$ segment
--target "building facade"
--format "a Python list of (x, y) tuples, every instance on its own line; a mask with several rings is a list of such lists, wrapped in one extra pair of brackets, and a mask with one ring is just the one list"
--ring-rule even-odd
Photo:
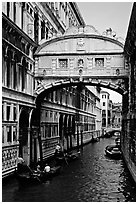
[(118, 103), (120, 102), (116, 103), (113, 103), (113, 104), (112, 108), (113, 106), (112, 111), (112, 127), (115, 128), (121, 128), (122, 126), (122, 103)]
[(122, 149), (124, 158), (132, 176), (135, 181), (136, 181), (136, 2), (134, 2), (130, 19), (127, 35), (124, 48), (124, 53), (126, 62), (126, 66), (128, 66), (130, 74), (129, 73), (128, 89), (128, 93), (124, 98), (123, 96), (122, 116), (122, 139), (121, 137), (122, 143)]
[[(33, 165), (39, 160), (45, 159), (53, 154), (56, 143), (60, 141), (65, 149), (69, 149), (76, 145), (78, 146), (90, 140), (95, 134), (99, 135), (101, 124), (100, 113), (101, 115), (100, 98), (100, 91), (99, 86), (103, 85), (122, 93), (124, 93), (123, 82), (127, 79), (128, 67), (124, 67), (123, 44), (116, 39), (111, 29), (107, 30), (102, 37), (93, 26), (86, 26), (84, 21), (75, 2), (3, 2), (2, 7), (2, 103), (2, 173), (3, 177), (13, 172), (16, 167), (17, 158), (20, 154), (25, 160), (28, 165)], [(107, 126), (111, 124), (111, 113), (107, 112)], [(83, 85), (90, 84), (97, 86), (91, 91)], [(56, 89), (54, 86), (54, 80), (57, 80)], [(49, 86), (53, 87), (49, 89), (44, 88)], [(99, 81), (100, 78), (106, 81)], [(89, 77), (93, 76), (94, 80)]]
[(101, 101), (102, 115), (102, 128), (104, 129), (108, 129), (112, 128), (112, 105), (113, 105), (111, 100), (110, 99), (110, 95), (107, 91), (103, 91), (102, 89), (101, 94), (101, 98), (100, 96)]
[[(97, 136), (100, 134), (100, 130), (96, 129), (96, 113), (95, 115), (97, 95), (91, 92), (88, 88), (84, 87), (75, 87), (71, 86), (73, 87), (68, 87), (49, 92), (46, 96), (41, 104), (40, 124), (41, 134), (42, 145), (43, 159), (45, 159), (50, 156), (54, 154), (56, 142), (60, 142), (64, 150), (68, 151), (75, 147), (80, 146), (88, 142), (90, 142), (95, 135)], [(40, 158), (39, 145), (37, 142), (37, 150), (38, 154), (37, 158)]]
[[(35, 133), (31, 131), (32, 126), (35, 126), (35, 121), (32, 119), (36, 113), (34, 110), (36, 106), (34, 94), (35, 86), (34, 71), (34, 52), (44, 39), (46, 40), (58, 35), (62, 35), (69, 26), (78, 25), (84, 25), (84, 22), (79, 11), (76, 3), (72, 2), (69, 3), (65, 2), (56, 2), (58, 3), (50, 2), (11, 2), (3, 2), (2, 5), (2, 171), (3, 177), (11, 173), (15, 170), (16, 164), (16, 160), (19, 154), (23, 156), (27, 164), (30, 164), (30, 158), (35, 157), (30, 150), (31, 141), (30, 139)], [(34, 138), (33, 144), (37, 141)]]
[(95, 133), (94, 137), (98, 136), (99, 138), (102, 134), (102, 116), (101, 118), (102, 114), (101, 101), (100, 97), (101, 89), (102, 88), (95, 86), (87, 86), (88, 90), (89, 88), (90, 90), (94, 95), (95, 93), (95, 107), (94, 112), (96, 116), (96, 121), (95, 126), (96, 124), (97, 136)]

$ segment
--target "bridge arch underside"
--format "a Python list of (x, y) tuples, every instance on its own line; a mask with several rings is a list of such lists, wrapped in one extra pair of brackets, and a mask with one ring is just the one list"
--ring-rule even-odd
[(122, 95), (126, 95), (127, 94), (127, 90), (123, 87), (125, 87), (125, 82), (122, 83), (124, 84), (117, 84), (106, 81), (98, 80), (93, 81), (92, 79), (86, 80), (84, 78), (82, 82), (80, 79), (74, 80), (75, 79), (70, 79), (68, 80), (62, 80), (50, 83), (51, 84), (42, 84), (41, 82), (41, 85), (38, 90), (37, 88), (36, 95), (37, 93), (36, 102), (36, 106), (39, 106), (45, 97), (48, 92), (57, 90), (65, 87), (78, 86), (94, 86), (106, 88), (114, 91)]

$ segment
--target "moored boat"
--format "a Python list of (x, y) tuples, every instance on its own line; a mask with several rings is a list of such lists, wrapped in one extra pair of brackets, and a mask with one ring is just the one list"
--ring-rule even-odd
[(22, 173), (15, 172), (17, 173), (15, 174), (16, 176), (17, 181), (18, 179), (19, 184), (23, 185), (27, 185), (40, 184), (41, 182), (41, 181), (38, 176), (39, 175), (33, 174), (28, 173), (30, 172), (26, 173), (28, 172)]
[(80, 151), (76, 152), (69, 152), (67, 155), (67, 160), (70, 161), (78, 159), (80, 154)]
[(109, 145), (105, 148), (105, 152), (108, 157), (115, 159), (120, 159), (121, 155), (121, 151), (118, 145)]
[(61, 166), (54, 166), (56, 167), (52, 167), (50, 171), (51, 172), (42, 172), (39, 177), (39, 178), (41, 181), (45, 181), (50, 179), (59, 174), (61, 170)]
[(33, 170), (30, 172), (19, 173), (17, 172), (15, 173), (16, 177), (20, 184), (25, 185), (31, 184), (29, 185), (35, 184), (39, 184), (44, 182), (48, 180), (50, 180), (55, 176), (59, 174), (61, 169), (61, 166), (54, 166), (56, 167), (52, 167), (50, 171), (51, 172), (42, 172), (44, 171), (38, 172), (34, 170), (33, 172)]

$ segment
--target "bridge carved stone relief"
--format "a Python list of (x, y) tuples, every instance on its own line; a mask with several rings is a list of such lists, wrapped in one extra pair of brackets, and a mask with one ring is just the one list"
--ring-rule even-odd
[[(68, 86), (75, 86), (82, 82), (85, 85), (89, 85), (105, 87), (113, 90), (121, 94), (125, 94), (127, 92), (126, 85), (128, 82), (129, 71), (124, 59), (123, 46), (122, 42), (120, 42), (116, 36), (111, 33), (107, 35), (100, 35), (94, 27), (90, 26), (84, 27), (73, 27), (67, 30), (65, 34), (62, 36), (55, 37), (42, 43), (35, 53), (35, 71), (36, 87), (35, 94), (39, 99), (39, 95), (43, 95), (42, 93), (49, 89), (55, 89), (59, 87)], [(110, 32), (112, 31), (110, 28)]]

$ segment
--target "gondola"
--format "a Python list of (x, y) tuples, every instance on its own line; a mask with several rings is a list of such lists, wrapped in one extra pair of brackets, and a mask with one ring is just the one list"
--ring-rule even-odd
[(80, 154), (80, 152), (69, 152), (67, 155), (67, 159), (68, 161), (72, 161), (78, 159)]
[(19, 184), (29, 186), (27, 185), (39, 184), (43, 182), (40, 180), (38, 175), (27, 172), (23, 173), (20, 173), (16, 172), (15, 174), (17, 181), (18, 179)]
[(67, 164), (68, 166), (68, 162), (74, 161), (75, 160), (79, 158), (80, 152), (79, 151), (77, 152), (69, 151), (71, 152), (67, 152), (60, 156), (56, 155), (55, 154), (55, 158), (57, 165), (61, 165), (62, 167), (63, 164)]
[(61, 170), (61, 166), (54, 166), (56, 167), (52, 167), (50, 171), (51, 172), (45, 172), (47, 173), (43, 172), (40, 174), (39, 178), (41, 181), (45, 181), (50, 179), (59, 174)]
[(109, 145), (105, 148), (105, 152), (107, 156), (113, 159), (120, 159), (121, 157), (121, 153), (120, 149), (118, 145)]
[(34, 170), (35, 171), (31, 170), (30, 172), (18, 173), (18, 171), (15, 172), (16, 177), (20, 184), (25, 185), (39, 184), (44, 182), (48, 180), (50, 180), (55, 176), (60, 173), (61, 167), (62, 166), (54, 166), (56, 167), (52, 167), (50, 171), (50, 172), (47, 173), (46, 171), (46, 173), (42, 171), (40, 172), (38, 172)]

